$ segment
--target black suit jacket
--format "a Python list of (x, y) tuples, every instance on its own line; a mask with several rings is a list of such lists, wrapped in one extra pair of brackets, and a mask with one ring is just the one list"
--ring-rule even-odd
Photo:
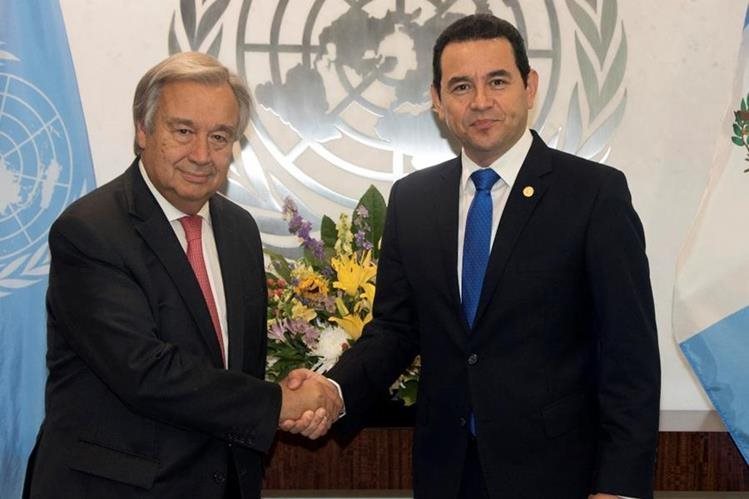
[(262, 477), (262, 457), (274, 438), (281, 401), (279, 386), (263, 381), (266, 352), (266, 290), (259, 232), (250, 214), (217, 194), (210, 199), (211, 216), (225, 290), (229, 343), (229, 370), (224, 368), (208, 310), (188, 261), (170, 225), (138, 171), (137, 159), (123, 175), (71, 204), (50, 229), (51, 267), (47, 297), (48, 333), (46, 415), (28, 472), (26, 494), (33, 498), (215, 498), (223, 495), (230, 460), (235, 465), (244, 497), (259, 497)]
[(422, 364), (413, 455), (415, 497), (422, 499), (456, 498), (469, 434), (466, 423), (471, 411), (475, 414), (481, 463), (491, 498), (585, 498), (589, 492), (607, 492), (645, 499), (651, 497), (658, 424), (660, 373), (654, 310), (642, 226), (632, 206), (624, 175), (619, 171), (548, 148), (534, 132), (533, 143), (510, 194), (492, 248), (474, 329), (470, 332), (462, 312), (457, 273), (458, 194), (461, 169), (459, 158), (412, 174), (392, 185), (378, 274), (374, 318), (360, 339), (328, 374), (342, 385), (347, 413), (340, 424), (352, 425), (363, 419), (375, 393), (382, 392), (419, 353)]

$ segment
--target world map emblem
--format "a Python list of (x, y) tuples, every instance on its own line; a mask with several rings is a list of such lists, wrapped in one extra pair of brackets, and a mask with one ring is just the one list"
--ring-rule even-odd
[[(169, 33), (169, 51), (203, 50), (236, 67), (252, 89), (255, 101), (251, 123), (231, 172), (226, 194), (252, 211), (259, 223), (266, 245), (296, 247), (279, 215), (283, 198), (294, 197), (304, 216), (315, 223), (321, 213), (348, 212), (371, 183), (385, 193), (392, 182), (413, 171), (444, 161), (459, 151), (432, 112), (429, 91), (432, 75), (432, 46), (440, 31), (464, 15), (488, 11), (513, 23), (525, 37), (531, 65), (543, 75), (531, 124), (551, 145), (601, 161), (609, 152), (608, 141), (623, 115), (627, 95), (622, 83), (626, 60), (626, 38), (615, 0), (518, 1), (394, 0), (215, 1), (205, 2), (183, 0), (173, 16)], [(565, 50), (560, 15), (574, 28), (573, 54), (577, 67), (561, 65)], [(573, 84), (563, 88), (564, 68)]]
[[(0, 67), (0, 297), (8, 295), (17, 290), (33, 284), (45, 278), (48, 272), (48, 253), (46, 238), (50, 224), (73, 198), (79, 196), (83, 190), (74, 187), (70, 138), (64, 123), (53, 102), (33, 83), (8, 72), (1, 71), (7, 67)], [(9, 52), (0, 50), (0, 64), (19, 60)]]

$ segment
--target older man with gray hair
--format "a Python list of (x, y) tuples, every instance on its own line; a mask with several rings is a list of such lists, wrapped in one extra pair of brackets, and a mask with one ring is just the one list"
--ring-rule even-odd
[(266, 354), (266, 288), (259, 230), (249, 213), (216, 193), (226, 180), (234, 145), (248, 124), (251, 99), (245, 84), (212, 57), (197, 53), (180, 53), (161, 62), (145, 74), (137, 86), (133, 107), (136, 157), (124, 174), (73, 203), (50, 229), (51, 267), (47, 297), (48, 335), (46, 413), (28, 468), (24, 496), (35, 498), (171, 498), (260, 497), (264, 454), (271, 445), (280, 420), (303, 420), (307, 435), (314, 438), (325, 432), (342, 405), (334, 385), (318, 375), (303, 372), (294, 382), (270, 383), (263, 380)]

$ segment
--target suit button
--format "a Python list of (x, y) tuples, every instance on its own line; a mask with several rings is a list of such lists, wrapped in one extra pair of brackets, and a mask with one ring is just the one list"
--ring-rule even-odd
[(226, 478), (225, 474), (218, 472), (216, 472), (212, 477), (215, 483), (219, 484), (223, 484), (226, 480)]
[(471, 354), (470, 354), (467, 360), (468, 364), (472, 366), (476, 364), (478, 360), (478, 358), (477, 354), (473, 353)]

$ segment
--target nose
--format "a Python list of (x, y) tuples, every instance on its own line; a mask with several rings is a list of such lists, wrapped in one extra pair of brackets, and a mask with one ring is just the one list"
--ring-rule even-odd
[(195, 140), (193, 141), (192, 148), (190, 152), (189, 158), (193, 163), (201, 165), (209, 163), (210, 159), (208, 137), (204, 137), (196, 136)]
[(471, 101), (471, 107), (475, 110), (479, 110), (486, 109), (491, 106), (491, 99), (487, 90), (483, 85), (477, 85), (473, 94), (473, 97)]

